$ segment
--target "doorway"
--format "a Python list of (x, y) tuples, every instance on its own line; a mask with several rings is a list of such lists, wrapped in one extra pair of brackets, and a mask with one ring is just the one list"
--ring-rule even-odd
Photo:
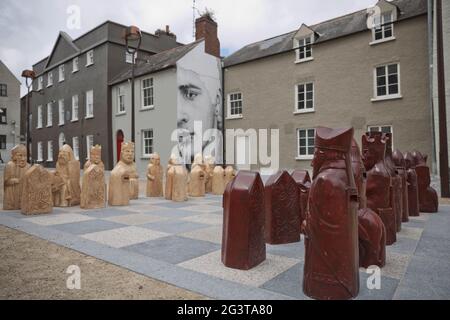
[(122, 130), (118, 130), (116, 135), (117, 151), (117, 163), (120, 160), (121, 156), (121, 150), (122, 144), (124, 140), (124, 135)]

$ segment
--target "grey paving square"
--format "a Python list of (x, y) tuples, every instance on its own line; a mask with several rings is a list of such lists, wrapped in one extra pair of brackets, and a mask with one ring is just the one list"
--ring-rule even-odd
[(303, 293), (303, 263), (298, 263), (286, 271), (277, 275), (276, 277), (263, 284), (261, 287), (268, 290), (279, 293), (294, 297), (300, 300), (312, 300)]
[[(381, 270), (381, 274), (383, 277), (387, 277), (399, 280), (402, 278), (406, 271), (407, 266), (409, 262), (411, 256), (399, 253), (393, 252), (388, 248), (386, 252), (386, 264)], [(360, 268), (360, 271), (366, 272), (364, 268)]]
[(90, 217), (97, 218), (105, 218), (118, 216), (127, 215), (134, 213), (134, 212), (130, 210), (111, 208), (112, 207), (108, 207), (106, 208), (90, 210), (86, 210), (80, 209), (80, 210), (76, 212)]
[(217, 245), (209, 242), (173, 236), (163, 238), (125, 247), (124, 249), (130, 251), (134, 252), (159, 260), (175, 264), (201, 256), (221, 248)]
[(403, 226), (417, 228), (424, 229), (426, 222), (426, 221), (414, 219), (411, 219), (414, 217), (410, 217), (409, 220), (410, 221), (401, 225)]
[(368, 281), (369, 277), (373, 274), (368, 274), (365, 272), (360, 272), (360, 290), (358, 295), (354, 300), (392, 300), (400, 280), (387, 277), (381, 277), (380, 282), (380, 287), (379, 289), (371, 287), (374, 285), (373, 279), (369, 279), (370, 289), (369, 290)]
[(397, 241), (392, 245), (387, 247), (387, 250), (393, 252), (409, 255), (413, 254), (417, 246), (418, 242), (418, 240), (410, 239), (411, 238), (397, 236)]
[(187, 221), (171, 220), (167, 220), (165, 221), (155, 222), (142, 225), (140, 226), (142, 227), (173, 234), (178, 234), (186, 232), (196, 231), (200, 229), (209, 227), (209, 225), (196, 223)]
[(206, 213), (219, 212), (223, 212), (223, 210), (221, 207), (210, 205), (196, 205), (192, 206), (184, 207), (183, 210), (197, 212)]
[(174, 209), (175, 208), (182, 208), (191, 206), (192, 205), (188, 202), (187, 201), (183, 202), (177, 202), (169, 201), (171, 202), (159, 203), (158, 206), (162, 206), (162, 207)]
[(301, 242), (279, 245), (272, 245), (268, 244), (266, 245), (266, 249), (267, 253), (275, 255), (283, 256), (297, 259), (303, 261), (305, 252), (303, 236)]
[(403, 224), (402, 227), (402, 229), (400, 233), (397, 233), (397, 237), (401, 237), (413, 239), (415, 240), (419, 240), (422, 235), (422, 232), (425, 230), (421, 228), (408, 227)]
[(90, 220), (86, 221), (55, 225), (56, 229), (76, 235), (79, 235), (114, 229), (125, 227), (125, 225), (103, 220)]
[(450, 239), (444, 239), (431, 236), (424, 234), (420, 240), (417, 246), (415, 254), (419, 256), (434, 258), (450, 261)]
[(183, 218), (181, 220), (211, 225), (222, 225), (223, 221), (223, 217), (222, 215), (212, 214), (208, 213), (210, 214), (204, 214), (191, 216)]
[(427, 257), (415, 256), (411, 258), (411, 259), (406, 272), (402, 280), (402, 284), (408, 285), (410, 286), (414, 285), (415, 281), (419, 281), (423, 280), (433, 286), (442, 286), (447, 287), (450, 293), (450, 277), (446, 276), (450, 274), (450, 261)]
[(423, 232), (423, 235), (427, 237), (429, 236), (431, 237), (440, 238), (448, 240), (450, 240), (450, 219), (448, 218), (449, 214), (445, 215), (446, 214), (436, 214), (431, 217), (427, 223), (425, 228)]
[(218, 244), (222, 244), (222, 226), (211, 226), (209, 227), (183, 233), (179, 235), (188, 238), (200, 240), (207, 241)]
[(173, 208), (174, 209), (167, 208), (167, 209), (152, 211), (151, 214), (157, 216), (163, 217), (171, 219), (180, 219), (185, 217), (194, 216), (202, 213), (187, 211), (181, 209)]
[(146, 214), (140, 213), (133, 213), (133, 214), (117, 216), (113, 217), (106, 218), (103, 220), (106, 220), (126, 225), (135, 225), (133, 226), (141, 225), (154, 222), (166, 220), (167, 218), (155, 215)]
[(51, 214), (36, 216), (24, 219), (25, 220), (40, 225), (46, 226), (50, 226), (59, 224), (63, 224), (75, 222), (78, 222), (91, 220), (95, 219), (81, 214), (71, 213), (64, 213), (62, 214)]

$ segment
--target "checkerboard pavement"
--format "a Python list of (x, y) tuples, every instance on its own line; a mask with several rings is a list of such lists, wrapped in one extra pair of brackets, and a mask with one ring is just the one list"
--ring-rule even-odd
[[(207, 195), (203, 198), (190, 198), (188, 202), (176, 203), (160, 198), (139, 198), (126, 207), (110, 207), (94, 210), (83, 210), (78, 207), (68, 208), (55, 208), (52, 214), (32, 217), (22, 215), (17, 211), (1, 211), (0, 224), (11, 227), (159, 280), (217, 299), (308, 299), (302, 292), (304, 253), (304, 242), (277, 246), (267, 245), (267, 260), (249, 272), (226, 268), (221, 262), (222, 221), (223, 217), (222, 196)], [(381, 270), (381, 290), (368, 290), (366, 283), (369, 276), (364, 269), (360, 269), (360, 293), (357, 299), (450, 299), (450, 206), (441, 206), (438, 214), (422, 214), (404, 224), (395, 245), (387, 247), (387, 266)]]

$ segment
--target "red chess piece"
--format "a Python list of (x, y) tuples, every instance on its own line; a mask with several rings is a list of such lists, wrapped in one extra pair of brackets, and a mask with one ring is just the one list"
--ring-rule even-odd
[(410, 151), (404, 154), (405, 163), (408, 177), (408, 200), (409, 216), (420, 216), (419, 207), (418, 183), (417, 174), (415, 170), (415, 161)]
[(398, 149), (393, 152), (392, 157), (394, 163), (399, 174), (402, 179), (402, 203), (403, 201), (402, 210), (402, 222), (409, 222), (409, 216), (408, 193), (408, 177), (405, 160), (403, 155)]
[(291, 175), (297, 184), (299, 190), (300, 204), (300, 213), (301, 219), (300, 223), (302, 224), (306, 217), (306, 213), (308, 200), (309, 192), (311, 185), (311, 181), (310, 176), (307, 170), (298, 170), (298, 169), (293, 171)]
[(396, 225), (396, 231), (399, 232), (401, 231), (402, 216), (403, 212), (402, 185), (402, 179), (397, 170), (393, 161), (392, 156), (392, 136), (390, 133), (386, 133), (386, 147), (385, 164), (389, 174), (391, 177), (392, 186), (391, 187), (391, 201), (393, 209), (395, 215)]
[(436, 190), (430, 186), (431, 182), (431, 177), (430, 170), (426, 163), (427, 161), (427, 156), (422, 154), (418, 151), (413, 151), (412, 155), (414, 159), (415, 163), (415, 170), (417, 175), (418, 183), (419, 206), (420, 212), (424, 212), (433, 213), (438, 212), (438, 196)]

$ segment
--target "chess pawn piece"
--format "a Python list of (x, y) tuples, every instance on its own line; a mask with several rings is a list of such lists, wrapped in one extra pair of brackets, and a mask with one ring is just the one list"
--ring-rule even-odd
[(413, 151), (412, 155), (414, 159), (415, 163), (415, 170), (417, 175), (418, 185), (419, 204), (419, 208), (420, 212), (434, 213), (438, 212), (438, 196), (436, 190), (430, 186), (431, 182), (431, 177), (430, 170), (426, 163), (427, 161), (427, 156), (422, 154), (418, 151)]
[(203, 162), (202, 154), (197, 154), (194, 159), (194, 163), (193, 163), (190, 175), (189, 184), (189, 195), (192, 197), (201, 197), (205, 196), (205, 181), (206, 177), (205, 166)]
[(300, 230), (301, 226), (300, 219), (300, 204), (298, 188), (296, 182), (285, 170), (278, 172), (270, 177), (266, 183), (265, 188), (265, 227), (266, 243), (273, 244), (284, 244), (300, 242)]
[(131, 197), (131, 190), (134, 189), (131, 185), (131, 179), (136, 176), (135, 168), (134, 163), (134, 142), (122, 142), (121, 157), (119, 161), (111, 172), (109, 183), (108, 198), (108, 202), (110, 206), (124, 206), (128, 205)]
[(409, 222), (409, 216), (408, 193), (408, 177), (405, 160), (403, 154), (397, 149), (393, 152), (392, 157), (393, 161), (399, 174), (402, 179), (402, 222)]
[(223, 203), (224, 209), (224, 215), (222, 249), (222, 262), (226, 267), (243, 270), (248, 270), (254, 268), (266, 259), (266, 251), (264, 229), (265, 222), (264, 189), (264, 185), (260, 177), (259, 173), (247, 171), (240, 171), (235, 178), (227, 186), (224, 195)]
[(224, 171), (225, 177), (224, 185), (225, 189), (226, 187), (230, 181), (231, 181), (235, 178), (236, 174), (236, 172), (232, 166), (227, 166)]
[(310, 176), (307, 170), (298, 170), (298, 169), (293, 171), (291, 175), (298, 187), (299, 194), (300, 210), (300, 222), (301, 226), (306, 217), (307, 205), (309, 195), (309, 191), (311, 186), (311, 181)]
[(371, 209), (379, 215), (385, 225), (386, 231), (386, 245), (391, 245), (396, 242), (396, 218), (392, 208), (390, 186), (391, 188), (391, 178), (385, 164), (386, 142), (386, 137), (385, 133), (377, 132), (369, 132), (362, 136), (363, 161), (367, 174), (366, 194), (367, 200), (367, 207)]
[(212, 194), (217, 195), (223, 195), (225, 187), (225, 172), (222, 166), (216, 166), (213, 171), (212, 182)]
[(187, 183), (188, 185), (188, 173), (184, 165), (173, 165), (169, 173), (172, 177), (172, 182), (173, 180), (171, 195), (171, 200), (177, 202), (182, 202), (188, 200)]
[(101, 159), (102, 152), (102, 148), (100, 145), (96, 145), (90, 148), (90, 159), (85, 162), (83, 169), (84, 171), (88, 169), (91, 164), (99, 165), (100, 169), (104, 170), (104, 164)]
[(163, 168), (160, 163), (160, 157), (158, 153), (153, 153), (150, 158), (150, 162), (147, 168), (147, 188), (146, 197), (163, 197)]
[(215, 158), (211, 156), (206, 156), (205, 159), (205, 184), (205, 192), (208, 193), (212, 193), (212, 180), (213, 172), (215, 164)]
[(106, 193), (106, 188), (104, 176), (104, 167), (98, 164), (92, 163), (84, 172), (82, 180), (82, 184), (81, 199), (80, 207), (83, 209), (96, 209), (105, 207)]
[(51, 174), (41, 166), (36, 164), (27, 170), (23, 178), (23, 185), (21, 201), (21, 212), (25, 215), (34, 215), (51, 213), (53, 209), (53, 205), (51, 189)]
[(306, 295), (315, 299), (339, 300), (355, 298), (359, 291), (359, 266), (357, 217), (358, 197), (351, 165), (350, 152), (353, 135), (353, 128), (335, 129), (317, 127), (315, 137), (315, 152), (312, 164), (313, 168), (313, 181), (311, 185), (307, 216), (305, 224), (305, 260), (303, 286), (303, 290)]
[(27, 163), (27, 150), (25, 146), (20, 144), (14, 147), (11, 151), (11, 160), (6, 165), (4, 171), (4, 189), (3, 210), (19, 210), (21, 206), (21, 203), (23, 178), (26, 172), (31, 166)]
[(75, 159), (72, 148), (66, 143), (59, 151), (57, 163), (53, 181), (57, 181), (57, 184), (53, 183), (52, 187), (53, 189), (53, 202), (55, 207), (68, 207), (75, 206), (80, 204), (81, 187), (80, 186), (80, 162)]
[(404, 154), (405, 163), (407, 172), (408, 184), (408, 201), (409, 215), (414, 217), (420, 215), (419, 208), (419, 204), (418, 183), (417, 174), (415, 168), (415, 161), (410, 151)]
[(178, 161), (176, 156), (172, 154), (168, 162), (167, 168), (166, 171), (166, 175), (165, 194), (164, 192), (166, 200), (171, 200), (172, 198), (173, 181), (174, 173), (174, 169), (172, 170), (173, 167), (178, 164)]

